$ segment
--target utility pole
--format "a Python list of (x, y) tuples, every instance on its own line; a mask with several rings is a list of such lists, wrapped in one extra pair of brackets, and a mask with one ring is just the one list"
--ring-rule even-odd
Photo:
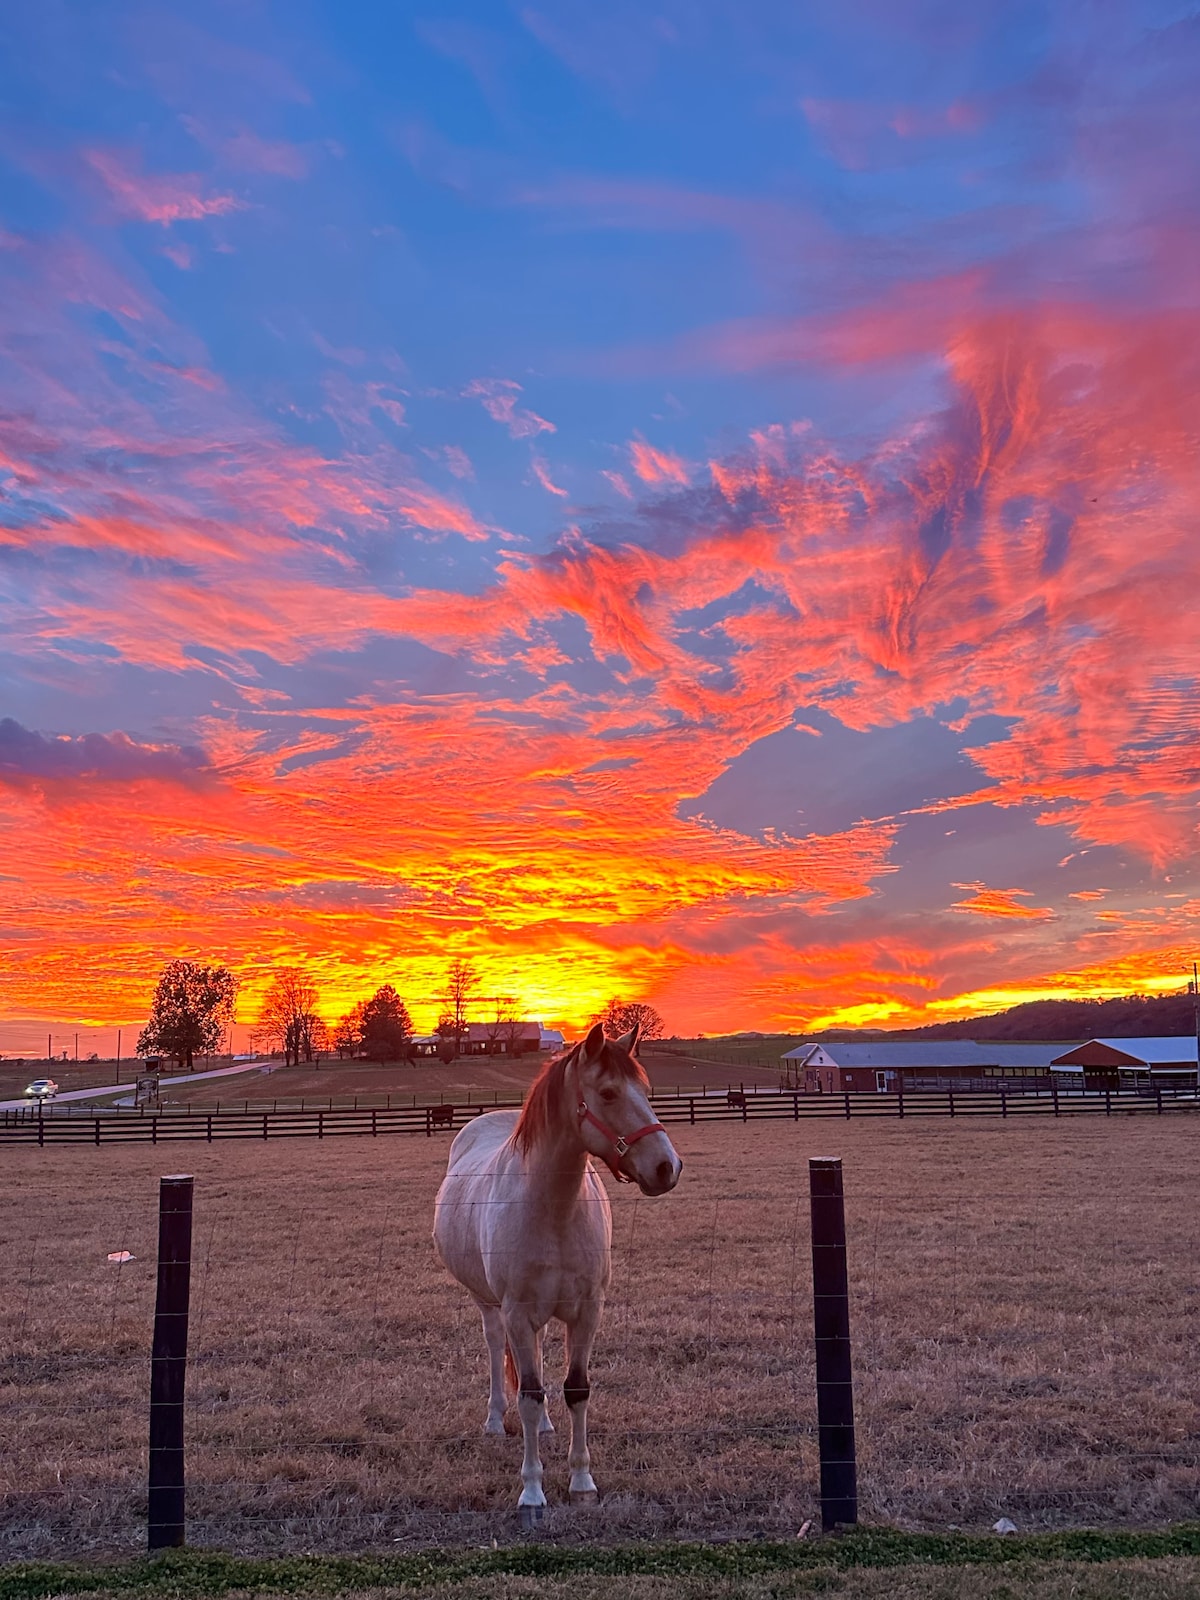
[(1191, 988), (1193, 1000), (1194, 1020), (1197, 1048), (1196, 1092), (1200, 1099), (1200, 973), (1197, 962), (1192, 963), (1193, 978)]

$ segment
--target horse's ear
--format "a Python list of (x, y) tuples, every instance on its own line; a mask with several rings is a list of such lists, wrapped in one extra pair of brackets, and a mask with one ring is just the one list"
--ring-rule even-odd
[(632, 1056), (636, 1054), (641, 1032), (641, 1022), (636, 1022), (633, 1028), (613, 1042), (619, 1047), (623, 1049)]
[(588, 1065), (598, 1060), (603, 1051), (606, 1041), (602, 1024), (598, 1022), (591, 1029), (583, 1043), (581, 1054), (583, 1065)]

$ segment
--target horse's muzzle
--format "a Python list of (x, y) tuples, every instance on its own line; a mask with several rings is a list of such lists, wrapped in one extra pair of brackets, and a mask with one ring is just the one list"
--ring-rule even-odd
[(652, 1175), (647, 1179), (638, 1178), (638, 1184), (642, 1193), (650, 1198), (669, 1193), (676, 1185), (682, 1170), (682, 1162), (677, 1158), (673, 1161), (665, 1159), (658, 1163)]

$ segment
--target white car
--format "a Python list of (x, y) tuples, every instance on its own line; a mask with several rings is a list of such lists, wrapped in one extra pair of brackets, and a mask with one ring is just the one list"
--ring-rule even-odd
[(30, 1083), (23, 1092), (26, 1097), (43, 1100), (53, 1098), (58, 1092), (58, 1085), (55, 1080), (48, 1078), (40, 1078)]

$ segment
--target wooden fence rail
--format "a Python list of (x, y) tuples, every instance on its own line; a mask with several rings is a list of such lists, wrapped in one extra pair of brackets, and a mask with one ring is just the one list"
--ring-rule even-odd
[[(196, 1114), (175, 1110), (32, 1116), (20, 1111), (0, 1113), (0, 1143), (85, 1145), (286, 1138), (452, 1133), (492, 1107), (475, 1103), (410, 1107), (255, 1111), (251, 1113), (229, 1110)], [(1157, 1089), (1149, 1094), (1132, 1091), (1057, 1092), (1049, 1096), (980, 1091), (862, 1092), (815, 1094), (788, 1091), (738, 1094), (654, 1097), (655, 1114), (664, 1125), (738, 1121), (979, 1116), (1000, 1117), (1159, 1114), (1200, 1110), (1196, 1094)]]

